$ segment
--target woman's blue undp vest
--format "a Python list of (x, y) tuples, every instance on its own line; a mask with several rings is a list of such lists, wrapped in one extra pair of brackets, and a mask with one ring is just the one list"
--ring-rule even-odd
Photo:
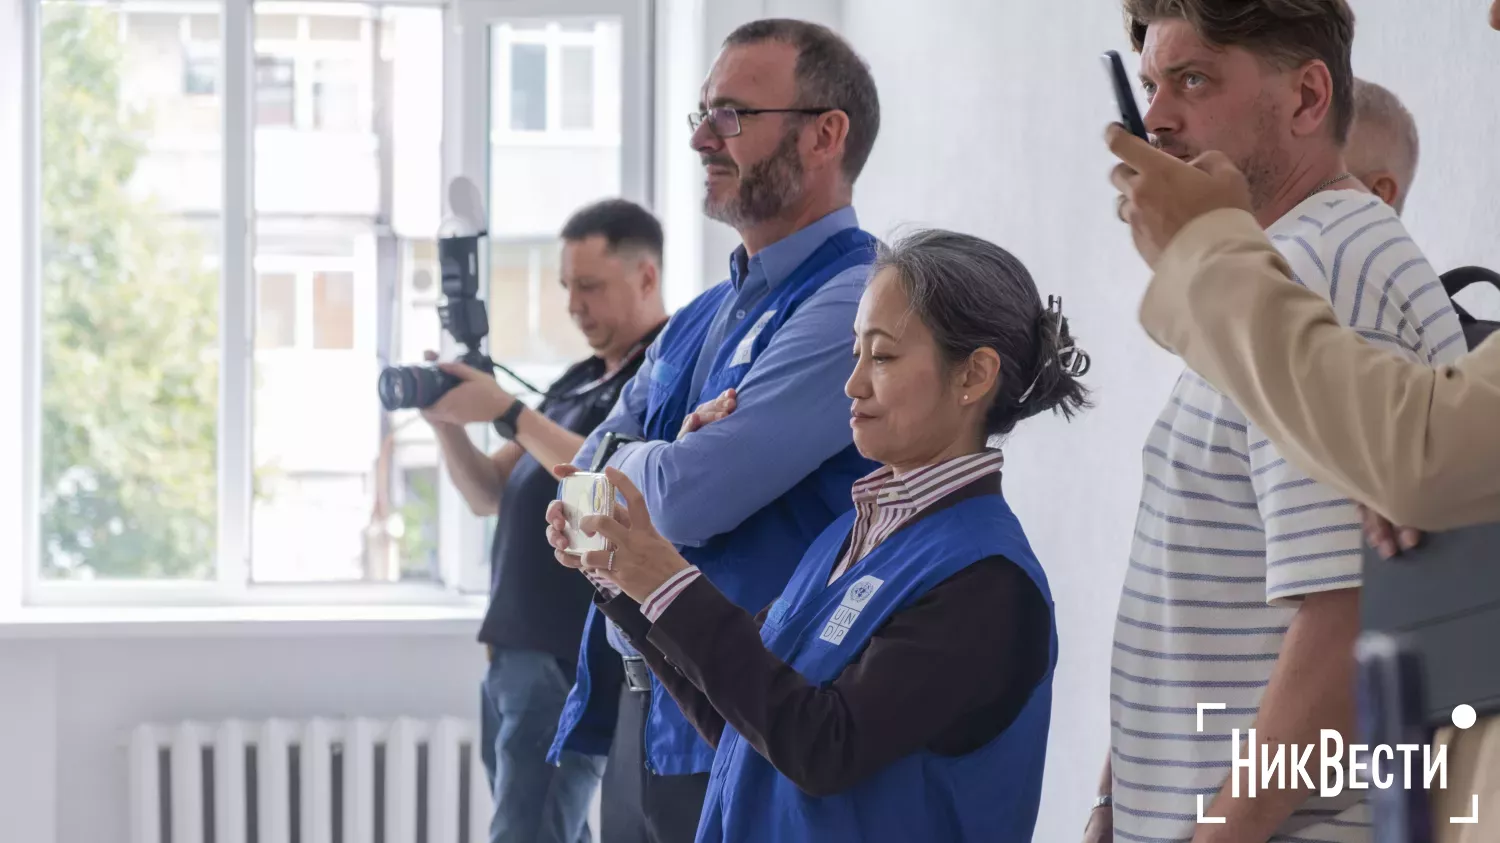
[[(1048, 669), (1016, 720), (988, 744), (963, 756), (947, 757), (924, 751), (901, 758), (843, 793), (826, 797), (807, 796), (731, 728), (726, 727), (720, 742), (696, 839), (700, 843), (851, 841), (906, 843), (917, 841), (1019, 843), (1031, 840), (1039, 805), (1050, 718), (1052, 672), (1058, 654), (1054, 620)], [(1002, 555), (1024, 570), (1052, 606), (1047, 582), (1019, 523), (1000, 494), (989, 494), (967, 499), (898, 530), (830, 586), (826, 583), (855, 518), (853, 511), (833, 524), (814, 544), (761, 629), (766, 647), (813, 683), (826, 686), (838, 677), (886, 620), (965, 567), (989, 556)]]
[[(876, 238), (858, 228), (848, 228), (830, 237), (740, 321), (718, 348), (708, 378), (696, 395), (691, 390), (692, 376), (711, 324), (724, 302), (735, 294), (729, 280), (702, 294), (677, 313), (658, 339), (643, 430), (648, 440), (674, 440), (687, 413), (741, 381), (777, 331), (814, 292), (845, 270), (874, 262)], [(837, 516), (852, 509), (851, 486), (877, 466), (859, 455), (852, 443), (784, 494), (732, 529), (700, 546), (681, 550), (727, 597), (750, 612), (758, 612), (778, 596), (809, 545)], [(585, 627), (576, 680), (563, 711), (550, 756), (555, 760), (563, 749), (598, 755), (608, 754), (617, 716), (622, 668), (619, 656), (607, 643), (605, 619), (592, 606)], [(653, 676), (652, 701), (646, 725), (645, 744), (647, 768), (663, 776), (707, 772), (715, 755)]]

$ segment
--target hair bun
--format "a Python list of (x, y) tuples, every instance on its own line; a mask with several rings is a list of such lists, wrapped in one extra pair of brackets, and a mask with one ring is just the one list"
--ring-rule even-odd
[[(1035, 373), (1029, 385), (1016, 401), (1017, 405), (1023, 405), (1038, 398), (1038, 387), (1045, 381), (1056, 381), (1065, 376), (1070, 379), (1076, 379), (1086, 374), (1091, 369), (1091, 356), (1073, 343), (1066, 318), (1062, 312), (1062, 297), (1049, 294), (1046, 306), (1038, 313), (1037, 326), (1039, 350)], [(1049, 371), (1054, 365), (1057, 369), (1057, 376), (1049, 377)]]

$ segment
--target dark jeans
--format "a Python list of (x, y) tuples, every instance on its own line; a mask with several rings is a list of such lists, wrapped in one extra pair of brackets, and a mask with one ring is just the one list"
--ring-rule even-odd
[(601, 801), (601, 843), (690, 843), (694, 840), (709, 778), (708, 773), (664, 776), (646, 770), (644, 758), (644, 729), (651, 694), (623, 688), (621, 696), (618, 721), (602, 786)]
[(595, 789), (600, 781), (605, 759), (566, 752), (557, 768), (546, 760), (572, 680), (572, 670), (552, 655), (536, 651), (496, 649), (481, 687), (481, 755), (488, 773), (495, 805), (489, 835), (490, 843), (592, 843), (587, 821)]

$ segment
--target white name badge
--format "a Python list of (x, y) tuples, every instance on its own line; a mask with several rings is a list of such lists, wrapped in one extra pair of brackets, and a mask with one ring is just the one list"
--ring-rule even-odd
[(751, 363), (753, 346), (759, 335), (776, 314), (776, 310), (770, 310), (761, 315), (738, 344), (728, 365), (732, 367)]

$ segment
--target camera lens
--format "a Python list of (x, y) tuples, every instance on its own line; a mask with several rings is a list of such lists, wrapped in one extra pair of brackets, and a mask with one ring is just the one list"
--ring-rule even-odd
[(378, 391), (381, 402), (388, 412), (399, 409), (424, 408), (431, 406), (457, 382), (456, 378), (430, 366), (387, 367), (379, 376)]

